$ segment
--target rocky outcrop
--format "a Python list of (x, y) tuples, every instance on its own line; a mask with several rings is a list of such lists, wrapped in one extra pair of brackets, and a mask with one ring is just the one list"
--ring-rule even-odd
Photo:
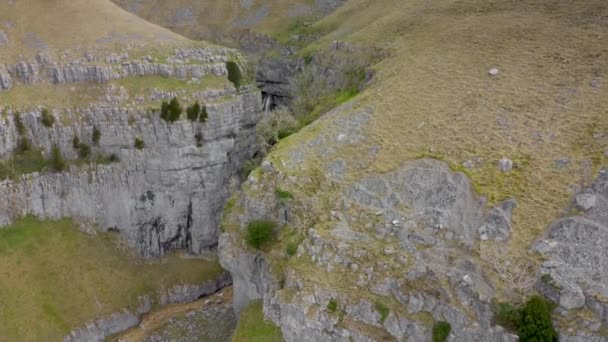
[[(151, 311), (153, 306), (151, 295), (147, 295), (139, 298), (140, 305), (135, 310), (125, 309), (121, 312), (89, 322), (83, 327), (72, 330), (69, 334), (64, 337), (64, 342), (88, 342), (105, 341), (107, 337), (123, 332), (140, 324), (143, 315)], [(174, 304), (189, 302), (214, 293), (226, 286), (231, 285), (230, 277), (227, 273), (223, 273), (216, 279), (210, 280), (197, 285), (179, 285), (157, 294), (160, 299), (158, 305), (163, 306)]]
[(13, 65), (0, 65), (0, 90), (9, 90), (16, 81), (26, 84), (34, 84), (45, 82), (56, 84), (83, 82), (95, 82), (102, 83), (111, 80), (134, 76), (157, 75), (167, 77), (174, 77), (184, 80), (188, 80), (192, 78), (199, 79), (207, 75), (223, 76), (227, 75), (225, 64), (237, 51), (225, 48), (193, 48), (191, 49), (175, 49), (174, 54), (160, 62), (149, 56), (131, 59), (126, 55), (121, 56), (116, 54), (107, 56), (103, 62), (87, 53), (82, 57), (78, 58), (74, 57), (57, 60), (47, 55), (39, 55), (33, 60), (23, 60)]
[[(433, 321), (448, 321), (453, 329), (449, 341), (517, 341), (516, 336), (493, 324), (490, 303), (495, 294), (494, 288), (485, 277), (481, 264), (470, 256), (470, 250), (478, 238), (480, 227), (491, 218), (491, 213), (496, 210), (507, 216), (504, 204), (486, 214), (485, 201), (474, 193), (468, 180), (463, 174), (453, 172), (440, 161), (426, 159), (413, 162), (393, 172), (363, 178), (345, 189), (334, 202), (340, 209), (329, 212), (330, 220), (319, 224), (304, 220), (298, 211), (307, 206), (297, 200), (291, 205), (277, 198), (271, 189), (291, 180), (272, 167), (266, 167), (261, 175), (250, 177), (225, 223), (228, 228), (220, 237), (219, 249), (221, 264), (234, 275), (234, 307), (239, 312), (251, 299), (263, 300), (265, 316), (280, 326), (285, 340), (356, 341), (391, 340), (426, 341), (430, 339)], [(276, 254), (256, 251), (244, 245), (240, 235), (247, 222), (257, 219), (269, 219), (291, 227), (306, 227), (304, 240), (298, 250), (295, 262), (281, 274), (273, 271)], [(393, 298), (399, 304), (379, 311), (377, 298)], [(327, 309), (330, 299), (339, 303), (339, 314)], [(342, 278), (335, 283), (330, 280), (334, 277)], [(377, 243), (385, 249), (377, 251)]]
[(608, 324), (608, 250), (605, 245), (608, 240), (608, 171), (602, 170), (598, 178), (586, 189), (575, 197), (575, 206), (585, 211), (576, 216), (567, 217), (559, 220), (552, 224), (546, 235), (536, 243), (535, 250), (542, 254), (545, 259), (542, 268), (544, 282), (550, 285), (544, 287), (548, 292), (552, 290), (556, 292), (555, 299), (564, 310), (579, 309), (585, 307), (594, 312), (602, 323)]
[[(44, 218), (59, 218), (68, 217), (94, 221), (102, 231), (116, 231), (143, 256), (155, 257), (173, 249), (185, 249), (196, 254), (214, 249), (217, 243), (219, 219), (228, 194), (228, 183), (231, 177), (238, 175), (244, 162), (255, 153), (255, 127), (261, 108), (259, 93), (249, 88), (238, 94), (233, 89), (225, 97), (216, 99), (202, 98), (207, 107), (209, 118), (205, 124), (183, 120), (169, 124), (158, 118), (158, 113), (148, 113), (142, 110), (105, 107), (95, 107), (74, 112), (58, 119), (54, 126), (49, 128), (41, 123), (39, 111), (21, 113), (30, 143), (47, 151), (56, 143), (68, 159), (77, 157), (71, 141), (75, 135), (92, 147), (94, 152), (103, 155), (117, 154), (120, 163), (93, 165), (80, 168), (72, 167), (69, 171), (61, 173), (40, 173), (25, 175), (16, 180), (6, 180), (0, 183), (0, 224), (5, 225), (24, 215), (31, 214)], [(15, 149), (19, 134), (12, 119), (0, 121), (0, 154), (7, 156)], [(101, 136), (98, 147), (91, 141), (94, 129), (100, 130)], [(145, 146), (143, 150), (133, 148), (135, 138), (143, 139)]]

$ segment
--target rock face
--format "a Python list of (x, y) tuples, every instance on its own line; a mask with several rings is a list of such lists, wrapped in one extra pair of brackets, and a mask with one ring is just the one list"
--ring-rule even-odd
[(586, 211), (581, 215), (560, 219), (551, 226), (545, 238), (538, 241), (534, 248), (548, 260), (543, 263), (542, 273), (547, 274), (544, 279), (550, 279), (551, 284), (559, 291), (559, 304), (562, 308), (567, 310), (585, 307), (595, 312), (604, 323), (608, 323), (608, 257), (608, 250), (606, 246), (608, 239), (608, 172), (603, 171), (594, 183), (575, 198), (575, 203), (580, 209)]
[[(516, 337), (493, 323), (490, 302), (495, 290), (485, 278), (480, 265), (467, 253), (478, 237), (479, 228), (490, 219), (493, 211), (513, 207), (506, 203), (485, 214), (485, 202), (474, 193), (467, 178), (463, 174), (453, 172), (440, 161), (426, 159), (413, 162), (395, 171), (361, 179), (345, 189), (340, 195), (341, 210), (332, 210), (329, 214), (331, 220), (318, 226), (304, 222), (297, 212), (301, 203), (291, 205), (281, 201), (271, 191), (279, 180), (284, 181), (278, 169), (268, 168), (244, 184), (244, 190), (227, 220), (227, 231), (220, 236), (219, 250), (221, 264), (232, 273), (234, 281), (234, 304), (237, 312), (253, 299), (263, 299), (265, 316), (281, 327), (285, 340), (348, 341), (398, 340), (427, 341), (431, 338), (432, 321), (446, 320), (452, 325), (452, 341), (517, 341)], [(266, 253), (255, 251), (243, 245), (238, 233), (247, 222), (256, 219), (269, 219), (288, 226), (314, 226), (306, 230), (304, 240), (298, 249), (295, 263), (281, 275), (273, 271), (273, 258)], [(394, 298), (399, 304), (383, 311), (379, 309), (378, 299), (368, 297), (370, 292), (377, 298)], [(340, 314), (332, 313), (327, 307), (330, 300), (338, 302)], [(384, 247), (384, 253), (377, 253), (377, 244)], [(334, 283), (330, 279), (335, 276), (344, 278)], [(444, 288), (441, 278), (450, 286)], [(426, 322), (420, 317), (428, 317)]]
[[(81, 142), (89, 143), (95, 152), (105, 155), (117, 154), (122, 162), (112, 164), (75, 168), (63, 173), (46, 173), (25, 175), (15, 181), (7, 180), (0, 183), (0, 224), (5, 225), (24, 215), (31, 214), (46, 218), (72, 217), (76, 219), (94, 220), (104, 232), (110, 230), (119, 232), (129, 244), (146, 257), (154, 257), (175, 249), (184, 249), (197, 254), (211, 250), (216, 246), (219, 220), (226, 199), (229, 179), (239, 173), (243, 163), (255, 153), (255, 127), (261, 108), (259, 93), (251, 89), (245, 89), (239, 95), (233, 90), (225, 90), (223, 99), (200, 98), (207, 106), (209, 117), (205, 124), (183, 120), (170, 124), (158, 119), (158, 113), (150, 114), (141, 110), (104, 107), (94, 107), (67, 114), (50, 128), (41, 123), (39, 111), (20, 113), (30, 142), (48, 152), (53, 143), (58, 145), (68, 160), (77, 156), (72, 144), (73, 137), (78, 136)], [(12, 119), (0, 121), (0, 155), (7, 156), (15, 150), (19, 134)], [(133, 147), (136, 137), (142, 139), (146, 145), (142, 151)], [(101, 134), (98, 147), (91, 140), (95, 127)], [(197, 135), (202, 135), (202, 147), (197, 147)]]
[(262, 91), (263, 95), (267, 102), (268, 109), (277, 106), (284, 105), (288, 105), (290, 96), (289, 85), (289, 81), (294, 75), (300, 71), (303, 66), (303, 61), (299, 59), (285, 57), (287, 58), (263, 58), (259, 61), (256, 72), (256, 81), (258, 86)]

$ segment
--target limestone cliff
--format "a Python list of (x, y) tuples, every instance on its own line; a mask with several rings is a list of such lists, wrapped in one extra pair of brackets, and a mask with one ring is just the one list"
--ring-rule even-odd
[[(26, 130), (24, 134), (34, 148), (38, 148), (48, 155), (52, 146), (57, 144), (66, 159), (76, 159), (79, 152), (72, 146), (74, 137), (91, 145), (95, 154), (118, 156), (118, 163), (74, 167), (63, 173), (42, 173), (23, 175), (19, 179), (2, 181), (0, 223), (4, 225), (21, 216), (31, 214), (44, 218), (71, 217), (96, 223), (100, 229), (119, 232), (139, 253), (147, 257), (159, 256), (170, 250), (184, 249), (197, 254), (213, 250), (217, 242), (217, 229), (221, 212), (228, 195), (228, 185), (231, 177), (239, 175), (242, 164), (256, 153), (255, 128), (261, 110), (260, 95), (256, 89), (244, 87), (237, 92), (231, 84), (217, 87), (204, 87), (169, 92), (158, 89), (132, 98), (119, 86), (108, 86), (110, 95), (101, 96), (100, 100), (82, 108), (49, 109), (57, 119), (52, 127), (45, 126), (41, 119), (41, 108), (21, 110), (20, 116)], [(78, 65), (46, 68), (33, 64), (22, 63), (27, 73), (13, 71), (19, 83), (38, 82), (107, 82), (112, 79), (137, 77), (152, 74), (168, 77), (203, 79), (208, 73), (223, 78), (226, 74), (225, 62), (237, 52), (227, 49), (177, 49), (164, 66), (144, 60), (134, 61), (126, 58), (104, 67)], [(176, 95), (183, 101), (198, 101), (206, 106), (208, 117), (207, 122), (181, 120), (172, 124), (161, 120), (158, 112), (138, 103), (155, 105)], [(5, 108), (5, 118), (0, 125), (0, 155), (7, 157), (14, 153), (21, 135), (13, 119), (18, 110)], [(134, 147), (136, 137), (144, 142), (145, 148), (139, 150)], [(101, 135), (98, 144), (92, 142), (94, 129)]]

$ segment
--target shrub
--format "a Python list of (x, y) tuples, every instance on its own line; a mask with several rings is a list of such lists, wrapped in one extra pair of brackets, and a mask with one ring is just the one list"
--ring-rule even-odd
[(89, 157), (91, 152), (90, 146), (84, 143), (80, 143), (78, 147), (78, 154), (81, 159), (85, 159)]
[(275, 222), (262, 220), (257, 220), (248, 223), (247, 227), (246, 236), (246, 241), (248, 245), (256, 249), (260, 249), (263, 245), (273, 240), (274, 236), (274, 230), (276, 226)]
[(202, 106), (200, 114), (199, 121), (203, 123), (207, 121), (208, 117), (208, 113), (207, 108), (206, 106)]
[(380, 301), (376, 301), (375, 304), (375, 308), (381, 316), (380, 322), (383, 323), (384, 323), (390, 312), (390, 309)]
[(532, 341), (547, 342), (551, 342), (557, 340), (557, 334), (552, 324), (551, 317), (552, 304), (547, 300), (539, 296), (534, 296), (527, 302), (521, 310), (517, 332), (522, 342)]
[(335, 313), (338, 309), (338, 302), (336, 299), (332, 298), (331, 298), (328, 303), (327, 306), (327, 310), (332, 313)]
[(494, 313), (494, 319), (496, 323), (510, 330), (514, 331), (517, 329), (517, 325), (520, 319), (520, 309), (508, 303), (494, 303), (492, 309)]
[(101, 135), (101, 133), (98, 128), (94, 126), (93, 129), (92, 140), (94, 145), (98, 146), (100, 141)]
[(236, 62), (232, 61), (228, 61), (227, 63), (226, 61), (226, 66), (228, 73), (228, 79), (234, 84), (235, 88), (239, 89), (241, 85), (242, 79), (242, 75), (239, 67)]
[(194, 105), (189, 106), (186, 110), (188, 120), (193, 121), (193, 122), (197, 120), (201, 111), (201, 108), (199, 103), (198, 101), (193, 104)]
[(19, 114), (18, 112), (14, 114), (14, 123), (17, 130), (18, 134), (22, 136), (26, 135), (27, 132), (26, 131), (25, 125), (24, 125), (20, 116), (20, 112)]
[(194, 137), (195, 137), (196, 142), (196, 146), (198, 147), (202, 147), (203, 137), (202, 133), (198, 132), (200, 133), (196, 133)]
[(54, 171), (59, 172), (63, 171), (65, 167), (65, 162), (64, 162), (60, 148), (55, 144), (52, 146), (51, 153), (51, 165)]
[(169, 103), (168, 103), (165, 101), (163, 101), (161, 105), (160, 116), (160, 118), (166, 121), (170, 120), (169, 119)]
[(55, 117), (50, 113), (48, 109), (44, 108), (41, 112), (42, 122), (44, 126), (48, 127), (52, 127), (55, 122)]
[(447, 322), (443, 321), (439, 321), (434, 324), (432, 331), (432, 341), (435, 342), (445, 342), (447, 339), (451, 331), (451, 325)]
[(144, 140), (138, 137), (136, 137), (134, 143), (134, 147), (139, 150), (140, 150), (144, 149), (145, 145)]
[(75, 150), (77, 150), (78, 149), (80, 145), (80, 141), (79, 137), (75, 135), (72, 140), (72, 145)]
[(174, 122), (178, 120), (179, 120), (180, 117), (183, 111), (183, 110), (177, 98), (175, 97), (174, 97), (169, 104), (169, 114), (168, 119), (170, 122)]
[(297, 132), (297, 128), (295, 127), (284, 127), (286, 128), (279, 129), (277, 133), (277, 136), (279, 140), (281, 140)]

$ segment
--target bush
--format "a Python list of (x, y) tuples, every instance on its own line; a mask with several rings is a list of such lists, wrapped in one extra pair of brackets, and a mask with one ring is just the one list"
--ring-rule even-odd
[(166, 121), (170, 120), (169, 119), (169, 103), (168, 103), (165, 101), (163, 101), (161, 105), (160, 116), (160, 118)]
[(72, 140), (72, 145), (75, 150), (77, 150), (80, 146), (80, 141), (79, 137), (75, 135)]
[(186, 111), (188, 120), (193, 121), (193, 122), (197, 120), (199, 116), (201, 110), (199, 102), (198, 101), (194, 104), (190, 106), (186, 109)]
[(93, 129), (92, 140), (94, 145), (98, 146), (100, 141), (101, 135), (101, 133), (98, 128), (94, 126)]
[(552, 324), (551, 317), (552, 303), (545, 299), (539, 296), (534, 296), (529, 300), (521, 310), (518, 327), (517, 331), (521, 342), (533, 341), (542, 342), (552, 342), (557, 340), (557, 334)]
[(203, 106), (201, 109), (199, 120), (202, 123), (206, 122), (208, 118), (208, 112), (206, 106)]
[(390, 312), (390, 309), (385, 305), (381, 302), (377, 301), (375, 303), (375, 307), (376, 311), (380, 314), (381, 318), (379, 322), (384, 323)]
[(144, 149), (145, 145), (144, 140), (138, 137), (136, 137), (134, 143), (134, 147), (139, 150), (140, 150)]
[(62, 156), (60, 148), (55, 144), (52, 146), (51, 153), (51, 165), (54, 171), (59, 172), (63, 171), (65, 167), (65, 163)]
[(78, 154), (81, 159), (85, 159), (89, 157), (91, 152), (90, 146), (84, 143), (80, 143), (78, 147)]
[(257, 220), (248, 223), (247, 227), (246, 236), (246, 241), (248, 245), (256, 249), (260, 249), (263, 245), (273, 240), (274, 236), (274, 230), (276, 226), (275, 222), (262, 220)]
[(242, 75), (239, 67), (236, 62), (232, 61), (228, 61), (227, 63), (226, 61), (226, 66), (228, 73), (228, 79), (234, 84), (235, 88), (239, 89), (241, 85), (242, 79)]
[(48, 127), (52, 127), (55, 122), (55, 117), (50, 113), (48, 109), (44, 108), (41, 112), (42, 122), (44, 126)]
[(14, 114), (14, 123), (17, 131), (19, 135), (23, 136), (26, 135), (26, 128), (22, 121), (21, 117), (20, 116), (20, 112), (19, 114), (18, 112)]
[(183, 111), (183, 110), (177, 98), (175, 97), (174, 97), (169, 104), (168, 111), (169, 109), (168, 117), (168, 121), (173, 122), (177, 121), (180, 117)]
[(451, 325), (447, 322), (443, 321), (439, 321), (434, 324), (432, 331), (432, 341), (435, 342), (445, 342), (451, 332)]
[(296, 127), (297, 123), (291, 112), (286, 107), (280, 107), (270, 112), (265, 114), (263, 118), (258, 123), (256, 127), (256, 131), (258, 138), (258, 140), (269, 148), (278, 142), (279, 140), (296, 131)]
[(338, 302), (336, 299), (332, 298), (333, 299), (330, 299), (327, 305), (327, 308), (329, 312), (334, 313), (338, 310)]

